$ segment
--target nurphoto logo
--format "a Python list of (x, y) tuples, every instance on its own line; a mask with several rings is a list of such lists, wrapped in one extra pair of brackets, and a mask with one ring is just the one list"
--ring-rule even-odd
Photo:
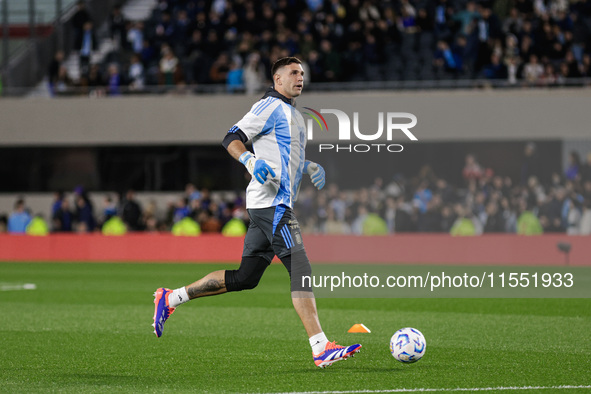
[[(344, 141), (353, 142), (357, 140), (364, 141), (376, 141), (381, 140), (385, 129), (386, 135), (386, 141), (391, 142), (395, 133), (402, 132), (410, 141), (418, 141), (418, 138), (409, 130), (417, 125), (417, 118), (413, 113), (399, 112), (378, 112), (378, 130), (374, 133), (369, 133), (361, 132), (359, 128), (359, 113), (354, 111), (352, 126), (350, 117), (343, 111), (336, 109), (322, 109), (318, 111), (308, 107), (303, 108), (311, 112), (303, 112), (310, 117), (307, 121), (307, 137), (309, 141), (313, 141), (314, 137), (314, 121), (322, 132), (329, 132), (326, 120), (322, 114), (331, 114), (336, 116), (338, 123), (338, 142)], [(395, 143), (379, 143), (360, 143), (338, 144), (324, 143), (319, 144), (319, 153), (324, 151), (368, 153), (369, 152), (385, 152), (396, 153), (404, 151), (403, 145)], [(401, 120), (406, 120), (406, 122), (401, 122)]]

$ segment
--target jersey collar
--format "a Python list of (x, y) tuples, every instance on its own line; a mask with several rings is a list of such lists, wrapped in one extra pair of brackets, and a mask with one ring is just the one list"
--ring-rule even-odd
[(291, 99), (288, 98), (276, 91), (273, 87), (269, 87), (262, 98), (263, 99), (267, 98), (268, 97), (275, 97), (280, 99), (286, 103), (295, 107), (295, 100)]

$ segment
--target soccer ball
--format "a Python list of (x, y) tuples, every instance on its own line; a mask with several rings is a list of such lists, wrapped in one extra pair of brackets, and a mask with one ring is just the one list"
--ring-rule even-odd
[(404, 363), (414, 363), (422, 358), (426, 349), (426, 341), (422, 333), (418, 330), (414, 328), (404, 328), (399, 330), (391, 337), (390, 344), (390, 350), (393, 357), (397, 360)]

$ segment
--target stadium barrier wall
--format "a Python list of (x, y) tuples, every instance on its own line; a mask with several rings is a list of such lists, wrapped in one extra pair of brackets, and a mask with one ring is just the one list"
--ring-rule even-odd
[[(78, 97), (55, 100), (37, 99), (3, 99), (0, 109), (0, 146), (151, 145), (219, 144), (224, 135), (251, 107), (260, 96), (236, 95), (210, 95), (168, 96), (155, 95), (138, 97), (89, 100)], [(299, 108), (310, 107), (316, 110), (337, 109), (345, 112), (352, 120), (353, 112), (359, 112), (361, 126), (368, 130), (377, 130), (380, 112), (411, 112), (419, 121), (412, 131), (420, 141), (468, 141), (560, 139), (589, 139), (588, 114), (591, 89), (553, 89), (551, 94), (546, 90), (487, 90), (406, 92), (402, 91), (306, 93), (297, 100)], [(316, 130), (312, 138), (315, 143), (336, 142), (339, 125), (335, 115), (325, 114), (328, 130)], [(392, 140), (409, 142), (404, 134), (400, 131), (392, 133)], [(384, 132), (378, 142), (385, 142), (388, 133)]]
[[(470, 237), (454, 237), (444, 234), (400, 234), (396, 235), (367, 237), (358, 236), (304, 235), (308, 255), (314, 263), (366, 263), (398, 264), (403, 263), (481, 265), (565, 265), (565, 255), (556, 248), (559, 242), (571, 244), (570, 265), (591, 266), (591, 237), (558, 235), (524, 236), (499, 234)], [(183, 262), (187, 263), (222, 262), (239, 262), (242, 250), (243, 237), (232, 238), (215, 234), (196, 237), (179, 237), (167, 234), (130, 234), (118, 237), (105, 236), (98, 234), (55, 234), (44, 237), (23, 236), (2, 234), (0, 238), (0, 261), (24, 262), (29, 261), (58, 262)]]

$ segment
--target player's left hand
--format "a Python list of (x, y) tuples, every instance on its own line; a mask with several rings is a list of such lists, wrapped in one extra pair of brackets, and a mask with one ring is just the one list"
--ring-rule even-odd
[(322, 166), (316, 163), (310, 161), (306, 161), (304, 167), (304, 173), (309, 174), (312, 182), (317, 189), (320, 190), (324, 187), (325, 183), (325, 171)]

